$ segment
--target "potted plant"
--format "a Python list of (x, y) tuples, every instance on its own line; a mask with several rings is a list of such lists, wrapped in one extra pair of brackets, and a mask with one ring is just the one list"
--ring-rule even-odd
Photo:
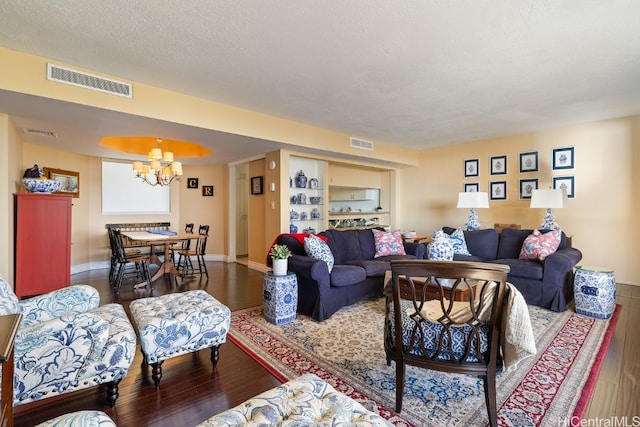
[(275, 244), (270, 253), (271, 259), (272, 257), (273, 273), (275, 275), (286, 275), (288, 267), (288, 259), (291, 255), (291, 251), (289, 249), (286, 245)]

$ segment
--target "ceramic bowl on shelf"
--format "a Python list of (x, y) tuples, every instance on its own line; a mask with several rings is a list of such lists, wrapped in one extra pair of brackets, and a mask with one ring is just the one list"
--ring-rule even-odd
[(418, 234), (414, 231), (408, 231), (403, 233), (403, 237), (408, 238), (413, 238)]
[(59, 181), (47, 179), (28, 178), (24, 178), (23, 183), (28, 192), (45, 193), (52, 193), (59, 190), (61, 186), (61, 182)]
[(319, 196), (311, 196), (309, 199), (311, 204), (319, 204), (321, 200), (321, 197)]

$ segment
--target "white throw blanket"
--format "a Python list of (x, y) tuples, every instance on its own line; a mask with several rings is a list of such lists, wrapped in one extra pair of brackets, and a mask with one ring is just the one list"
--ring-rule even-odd
[(507, 282), (508, 291), (508, 297), (507, 302), (504, 308), (503, 319), (503, 331), (504, 335), (503, 346), (503, 351), (504, 367), (506, 372), (516, 369), (519, 363), (525, 359), (536, 354), (537, 351), (528, 309), (526, 302), (523, 296), (512, 284)]

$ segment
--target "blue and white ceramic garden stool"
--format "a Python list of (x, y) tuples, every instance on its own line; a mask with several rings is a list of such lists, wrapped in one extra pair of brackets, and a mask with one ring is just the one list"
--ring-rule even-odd
[(576, 313), (600, 319), (609, 319), (615, 307), (616, 291), (616, 285), (613, 271), (606, 269), (594, 267), (581, 266), (577, 266), (574, 282), (574, 293)]
[(291, 273), (284, 275), (276, 275), (271, 272), (265, 274), (263, 285), (263, 300), (264, 304), (263, 308), (265, 318), (270, 322), (278, 325), (287, 323), (293, 321), (296, 317), (298, 301), (298, 289), (297, 278), (295, 274)]

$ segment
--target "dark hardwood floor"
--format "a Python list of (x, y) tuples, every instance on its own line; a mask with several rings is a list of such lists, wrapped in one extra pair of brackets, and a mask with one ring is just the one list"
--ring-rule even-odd
[[(152, 379), (150, 366), (142, 367), (142, 356), (138, 345), (135, 358), (127, 376), (120, 382), (118, 399), (113, 409), (106, 404), (106, 386), (99, 386), (15, 407), (15, 426), (31, 426), (62, 414), (84, 409), (99, 409), (108, 414), (118, 426), (160, 426), (173, 427), (194, 426), (215, 414), (238, 404), (281, 383), (232, 343), (228, 341), (221, 346), (219, 362), (214, 370), (210, 360), (210, 351), (206, 350), (166, 360), (163, 365), (163, 377), (157, 391)], [(255, 306), (262, 304), (262, 273), (234, 263), (208, 262), (209, 279), (186, 279), (184, 286), (178, 286), (170, 280), (162, 279), (154, 282), (153, 296), (186, 290), (203, 289), (233, 310)], [(95, 270), (71, 276), (73, 284), (89, 284), (99, 290), (102, 304), (112, 302), (120, 302), (129, 314), (129, 302), (135, 299), (149, 296), (149, 291), (133, 291), (131, 285), (124, 284), (119, 298), (114, 295), (108, 283), (108, 270)]]
[[(281, 383), (232, 343), (228, 342), (221, 346), (219, 363), (215, 369), (211, 366), (209, 350), (181, 356), (164, 361), (161, 386), (157, 391), (151, 378), (150, 367), (142, 367), (142, 357), (138, 347), (135, 358), (126, 378), (120, 384), (120, 396), (113, 408), (109, 408), (105, 401), (106, 387), (99, 386), (21, 406), (15, 407), (15, 426), (31, 426), (65, 413), (85, 409), (102, 409), (121, 427), (165, 426), (172, 427), (192, 426)], [(640, 336), (636, 331), (640, 309), (640, 287), (618, 285), (618, 302), (623, 304), (623, 310), (596, 386), (595, 392), (586, 415), (590, 419), (599, 418), (626, 417), (640, 416), (640, 360), (637, 355), (640, 347)], [(262, 286), (263, 274), (236, 263), (207, 262), (210, 278), (187, 280), (184, 286), (177, 286), (169, 280), (161, 279), (154, 283), (153, 296), (187, 290), (203, 289), (233, 310), (255, 306), (262, 304)], [(131, 285), (124, 285), (118, 299), (108, 285), (108, 270), (95, 270), (71, 276), (73, 284), (87, 283), (100, 291), (102, 303), (119, 302), (128, 310), (129, 301), (150, 295), (147, 291), (131, 291)]]

